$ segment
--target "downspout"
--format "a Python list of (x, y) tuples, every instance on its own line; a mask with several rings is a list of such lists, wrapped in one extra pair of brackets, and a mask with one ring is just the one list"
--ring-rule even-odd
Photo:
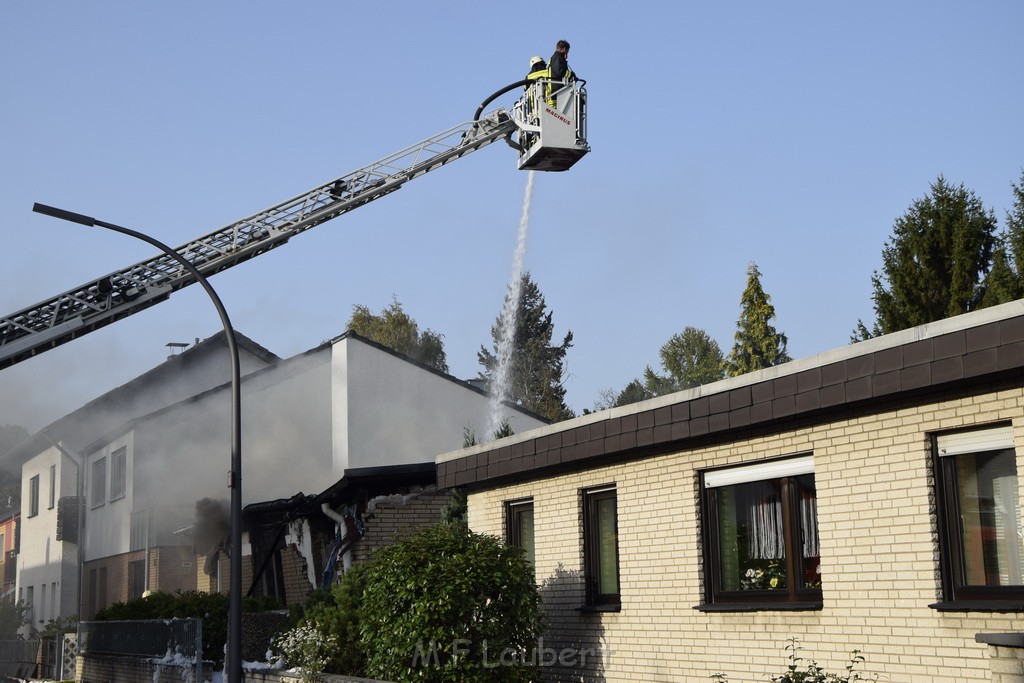
[[(335, 522), (340, 528), (340, 536), (339, 540), (342, 545), (347, 540), (348, 534), (348, 526), (345, 520), (344, 516), (335, 511), (325, 502), (321, 504), (321, 509), (324, 514)], [(352, 566), (352, 556), (350, 548), (344, 552), (341, 558), (343, 570), (347, 571)]]

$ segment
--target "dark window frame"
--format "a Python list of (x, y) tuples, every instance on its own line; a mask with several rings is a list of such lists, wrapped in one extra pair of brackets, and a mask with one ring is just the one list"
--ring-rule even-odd
[[(977, 432), (1009, 425), (995, 424), (968, 430), (931, 435), (932, 466), (935, 477), (936, 503), (936, 519), (942, 596), (941, 601), (930, 606), (939, 610), (968, 611), (1024, 611), (1021, 585), (990, 586), (970, 585), (963, 580), (965, 573), (963, 565), (963, 539), (960, 530), (960, 514), (958, 489), (955, 467), (957, 458), (985, 453), (997, 453), (1007, 450), (1012, 451), (1016, 465), (1016, 452), (1014, 448), (1000, 449), (983, 449), (951, 455), (940, 455), (939, 440), (943, 435)], [(1019, 489), (1020, 483), (1020, 471), (1016, 472)]]
[[(616, 610), (621, 607), (621, 583), (620, 556), (618, 538), (619, 532), (617, 494), (617, 488), (614, 483), (581, 490), (583, 518), (583, 558), (586, 593), (586, 608)], [(599, 578), (602, 562), (598, 515), (598, 502), (611, 500), (614, 506), (615, 542), (614, 558), (616, 582), (616, 592), (602, 592), (599, 587)]]
[(53, 509), (56, 503), (56, 471), (57, 467), (56, 464), (51, 464), (49, 470), (50, 475), (49, 480), (49, 486), (48, 509)]
[(30, 478), (29, 487), (29, 517), (33, 517), (39, 515), (40, 482), (40, 475), (36, 474)]
[[(92, 508), (100, 507), (105, 504), (107, 497), (107, 486), (108, 468), (107, 457), (103, 456), (93, 461), (90, 466), (90, 504)], [(102, 473), (97, 471), (102, 469)]]
[[(110, 484), (108, 496), (110, 501), (117, 500), (126, 497), (127, 485), (127, 447), (123, 446), (110, 452), (109, 473)], [(115, 491), (115, 484), (119, 487)]]
[[(520, 519), (524, 512), (529, 511), (534, 532), (534, 540), (536, 530), (534, 512), (534, 502), (532, 497), (505, 502), (506, 541), (508, 545), (525, 549), (520, 535), (521, 529)], [(527, 554), (528, 559), (532, 556), (535, 563), (535, 539), (534, 546)]]
[[(704, 471), (700, 476), (703, 551), (704, 602), (694, 608), (704, 611), (733, 611), (820, 610), (823, 604), (821, 587), (811, 588), (805, 587), (798, 581), (788, 581), (786, 590), (724, 590), (721, 586), (721, 541), (719, 534), (717, 488), (705, 486)], [(799, 486), (796, 478), (807, 474), (789, 474), (755, 481), (779, 481), (784, 533), (786, 577), (799, 577), (804, 574), (798, 565), (802, 557), (799, 511)], [(748, 465), (736, 465), (736, 470)]]

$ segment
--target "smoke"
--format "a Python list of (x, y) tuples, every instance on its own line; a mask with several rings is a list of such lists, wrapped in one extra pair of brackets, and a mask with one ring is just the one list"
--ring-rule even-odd
[(227, 547), (230, 533), (230, 522), (229, 505), (227, 501), (204, 498), (195, 503), (194, 546), (197, 554), (207, 556), (207, 565), (204, 569), (208, 575), (212, 572), (211, 561), (217, 551)]

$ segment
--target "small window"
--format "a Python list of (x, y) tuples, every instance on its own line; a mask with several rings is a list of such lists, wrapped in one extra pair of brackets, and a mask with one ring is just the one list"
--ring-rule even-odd
[(39, 486), (40, 486), (39, 475), (36, 475), (30, 478), (29, 493), (29, 516), (31, 517), (39, 514), (39, 497), (40, 493)]
[(780, 602), (780, 609), (816, 609), (821, 607), (820, 551), (817, 524), (816, 494), (812, 456), (804, 456), (703, 473), (704, 534), (706, 539), (705, 566), (705, 600), (707, 605), (737, 609), (759, 608)]
[(510, 502), (506, 504), (506, 515), (507, 541), (509, 545), (522, 548), (525, 556), (531, 567), (534, 566), (535, 558), (534, 531), (534, 518), (533, 503), (532, 499), (528, 500)]
[(49, 488), (48, 509), (53, 509), (55, 505), (56, 493), (56, 464), (50, 466), (49, 475), (50, 475), (49, 482)]
[(106, 458), (104, 457), (93, 462), (91, 472), (91, 505), (94, 507), (104, 504), (106, 497)]
[(111, 453), (110, 458), (110, 499), (115, 500), (124, 497), (126, 492), (126, 447), (121, 447)]
[(587, 602), (589, 606), (617, 608), (620, 604), (619, 568), (618, 557), (617, 496), (616, 488), (611, 486), (583, 491), (583, 502), (584, 560)]
[(942, 435), (935, 438), (935, 461), (943, 586), (946, 601), (1013, 601), (1020, 604), (1024, 581), (1024, 532), (1021, 522), (1020, 494), (1012, 427), (1004, 427)]

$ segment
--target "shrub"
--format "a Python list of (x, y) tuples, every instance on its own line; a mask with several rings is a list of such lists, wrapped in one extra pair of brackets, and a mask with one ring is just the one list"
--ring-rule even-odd
[(419, 530), (407, 538), (376, 553), (366, 567), (365, 589), (358, 612), (360, 633), (366, 653), (366, 676), (392, 680), (415, 681), (531, 681), (536, 675), (534, 653), (542, 628), (538, 593), (532, 570), (519, 548), (508, 547), (492, 536), (473, 533), (460, 525), (443, 523)]
[(319, 678), (318, 673), (323, 671), (331, 657), (330, 653), (337, 647), (337, 641), (332, 635), (327, 635), (310, 625), (300, 625), (281, 634), (273, 640), (271, 651), (284, 658), (288, 665), (297, 669), (303, 683), (315, 683)]
[[(851, 683), (855, 681), (878, 681), (878, 674), (866, 676), (854, 669), (866, 661), (860, 650), (852, 650), (849, 664), (845, 668), (845, 673), (838, 674), (824, 671), (814, 660), (805, 659), (799, 655), (800, 648), (798, 638), (790, 638), (789, 643), (785, 647), (789, 663), (784, 674), (769, 677), (772, 683)], [(727, 675), (723, 673), (716, 673), (710, 678), (721, 683), (727, 683), (728, 679)]]
[[(206, 660), (220, 661), (227, 641), (229, 594), (192, 591), (179, 592), (173, 595), (162, 591), (154, 591), (145, 597), (116, 603), (96, 613), (94, 620), (131, 620), (203, 617), (203, 655)], [(245, 597), (242, 606), (243, 612), (258, 612), (276, 609), (280, 606), (276, 600), (269, 598), (253, 598)]]
[(363, 676), (365, 659), (360, 640), (358, 612), (366, 581), (366, 565), (356, 565), (345, 572), (340, 581), (328, 591), (319, 590), (312, 594), (298, 623), (312, 628), (335, 641), (335, 648), (330, 653), (321, 671), (328, 673)]

